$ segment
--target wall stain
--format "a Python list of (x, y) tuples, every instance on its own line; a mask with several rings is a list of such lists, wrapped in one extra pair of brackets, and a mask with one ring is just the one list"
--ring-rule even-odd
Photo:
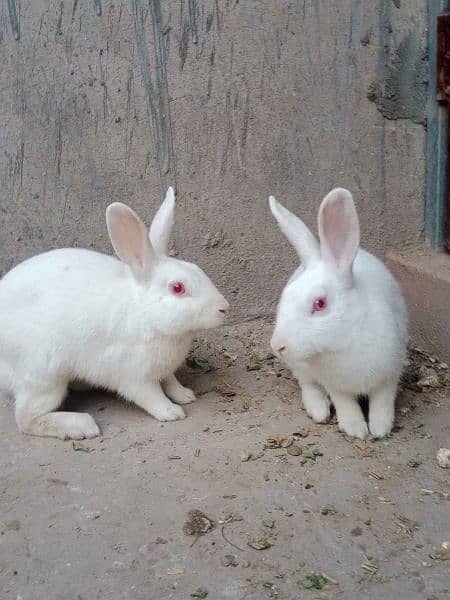
[(15, 0), (7, 0), (9, 13), (9, 17), (12, 31), (14, 39), (17, 41), (20, 39), (20, 25), (17, 14), (16, 4)]
[(414, 33), (410, 33), (400, 43), (391, 61), (387, 60), (383, 67), (381, 76), (371, 84), (367, 95), (368, 99), (376, 104), (377, 108), (384, 117), (391, 120), (402, 119), (408, 119), (419, 124), (426, 124), (426, 113), (425, 109), (428, 79), (427, 53), (421, 46), (420, 40)]
[(188, 0), (189, 18), (189, 25), (192, 42), (197, 45), (198, 39), (198, 35), (196, 19), (196, 11), (197, 9), (196, 4), (196, 0)]
[(133, 11), (138, 59), (143, 80), (148, 114), (153, 136), (160, 176), (167, 174), (173, 165), (174, 160), (173, 153), (172, 130), (168, 94), (168, 84), (166, 68), (166, 48), (164, 39), (169, 30), (163, 27), (160, 0), (149, 0), (149, 5), (153, 31), (153, 49), (155, 68), (152, 72), (150, 61), (149, 52), (145, 30), (145, 22), (142, 0), (132, 0)]
[(97, 16), (101, 16), (102, 14), (102, 9), (101, 0), (93, 0), (95, 13)]
[(75, 0), (73, 1), (72, 12), (72, 23), (74, 20), (75, 14), (77, 9), (78, 3), (79, 0)]
[(62, 30), (62, 26), (64, 7), (64, 3), (60, 2), (59, 10), (58, 19), (56, 27), (56, 36), (62, 36), (63, 32)]
[(237, 90), (232, 98), (232, 90), (227, 90), (225, 101), (225, 125), (226, 139), (221, 161), (220, 174), (223, 178), (226, 172), (231, 150), (234, 146), (238, 166), (241, 170), (245, 170), (246, 164), (246, 151), (249, 119), (250, 115), (250, 94), (248, 88), (243, 99)]

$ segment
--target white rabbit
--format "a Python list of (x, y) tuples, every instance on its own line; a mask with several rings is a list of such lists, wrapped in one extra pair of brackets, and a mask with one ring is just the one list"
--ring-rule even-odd
[(6, 274), (0, 282), (0, 386), (14, 395), (16, 420), (21, 431), (30, 434), (68, 439), (90, 438), (99, 435), (99, 429), (90, 414), (55, 412), (64, 399), (69, 381), (79, 379), (117, 392), (162, 422), (185, 418), (181, 405), (195, 400), (193, 392), (180, 384), (174, 374), (186, 356), (195, 331), (221, 325), (230, 306), (199, 266), (168, 257), (168, 245), (174, 217), (175, 199), (173, 189), (169, 188), (165, 200), (159, 209), (148, 232), (144, 224), (130, 208), (120, 203), (111, 204), (106, 211), (107, 226), (114, 250), (120, 259), (84, 249), (60, 249), (41, 254), (23, 262)]
[(319, 242), (303, 222), (270, 196), (270, 208), (282, 231), (297, 251), (302, 263), (284, 288), (278, 307), (276, 323), (271, 343), (273, 351), (285, 361), (301, 385), (303, 403), (308, 414), (315, 422), (327, 422), (330, 414), (330, 398), (335, 408), (340, 429), (348, 435), (364, 439), (368, 434), (368, 428), (357, 398), (360, 394), (369, 396), (369, 431), (375, 437), (385, 437), (393, 427), (396, 390), (406, 353), (407, 333), (407, 309), (398, 284), (382, 262), (359, 247), (359, 223), (352, 196), (348, 190), (338, 188), (331, 191), (322, 201), (318, 216)]

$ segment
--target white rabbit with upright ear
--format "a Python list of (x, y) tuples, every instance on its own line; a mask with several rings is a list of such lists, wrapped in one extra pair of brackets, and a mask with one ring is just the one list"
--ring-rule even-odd
[(286, 362), (301, 385), (303, 403), (308, 414), (317, 422), (327, 422), (330, 412), (330, 398), (336, 410), (339, 428), (348, 435), (364, 439), (368, 434), (368, 428), (357, 399), (357, 395), (369, 395), (369, 431), (375, 437), (383, 437), (390, 433), (394, 419), (394, 406), (397, 386), (406, 354), (407, 332), (407, 309), (398, 284), (383, 263), (371, 254), (359, 248), (359, 223), (352, 196), (348, 190), (338, 188), (331, 191), (322, 201), (318, 216), (319, 242), (303, 222), (271, 197), (270, 208), (281, 229), (298, 253), (302, 264), (287, 283), (279, 302), (275, 328), (271, 342), (272, 350)]
[(198, 266), (168, 256), (168, 245), (174, 217), (175, 199), (173, 189), (169, 188), (166, 198), (157, 213), (148, 233), (144, 224), (130, 208), (120, 203), (111, 204), (106, 211), (107, 226), (113, 246), (119, 259), (85, 249), (63, 249), (50, 251), (25, 261), (13, 269), (0, 280), (0, 389), (5, 389), (15, 395), (17, 424), (24, 433), (68, 439), (90, 438), (99, 435), (99, 429), (90, 414), (56, 411), (64, 399), (69, 381), (79, 379), (117, 392), (162, 422), (185, 418), (181, 405), (195, 400), (193, 392), (180, 384), (174, 374), (186, 356), (195, 332), (220, 325), (229, 310), (229, 305), (207, 276)]

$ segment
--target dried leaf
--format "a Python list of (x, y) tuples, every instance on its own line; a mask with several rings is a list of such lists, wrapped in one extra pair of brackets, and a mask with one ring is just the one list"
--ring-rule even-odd
[(317, 448), (313, 448), (313, 449), (307, 452), (303, 453), (303, 455), (304, 457), (314, 461), (315, 462), (318, 456), (323, 456), (322, 452), (318, 449)]
[(314, 574), (306, 576), (304, 579), (297, 582), (297, 587), (305, 589), (313, 589), (320, 590), (327, 584), (327, 579), (321, 574), (312, 573)]
[(240, 454), (240, 458), (241, 462), (245, 462), (249, 461), (252, 455), (250, 454), (252, 453), (246, 450), (241, 450)]
[(184, 525), (183, 530), (186, 535), (200, 536), (206, 534), (209, 530), (213, 528), (214, 524), (212, 520), (207, 517), (202, 511), (198, 510), (192, 510), (188, 512), (188, 519)]
[(275, 525), (275, 521), (273, 520), (263, 520), (262, 522), (263, 526), (268, 528), (273, 529)]
[(223, 557), (222, 562), (223, 566), (227, 567), (230, 566), (236, 567), (239, 563), (236, 556), (232, 554), (228, 554)]
[(74, 451), (89, 453), (93, 450), (89, 448), (77, 441), (73, 441), (72, 443), (72, 447)]
[(168, 543), (167, 540), (159, 536), (158, 536), (155, 541), (155, 544), (166, 544)]
[(246, 544), (256, 550), (261, 550), (266, 549), (272, 546), (272, 544), (269, 540), (269, 535), (266, 531), (259, 536), (256, 536), (251, 538), (250, 537)]
[(198, 357), (191, 355), (186, 360), (186, 365), (192, 370), (196, 371), (200, 371), (204, 373), (210, 372), (216, 368), (206, 359)]
[(251, 362), (246, 366), (246, 370), (248, 371), (252, 371), (261, 370), (262, 366), (262, 364), (258, 362), (254, 361), (255, 362)]
[(271, 436), (267, 438), (265, 446), (266, 449), (288, 448), (294, 441), (292, 436), (287, 437), (275, 435), (276, 436)]
[(293, 433), (294, 436), (304, 438), (308, 437), (310, 431), (308, 427), (302, 427), (297, 431)]
[(205, 589), (207, 588), (200, 587), (195, 590), (195, 591), (191, 593), (191, 597), (203, 599), (207, 598), (208, 594), (208, 590)]
[(431, 558), (438, 560), (450, 560), (450, 547), (443, 547), (439, 549), (439, 550), (436, 554), (432, 555), (431, 554)]
[(438, 452), (437, 453), (436, 458), (438, 463), (441, 468), (449, 468), (450, 466), (450, 449), (444, 448), (440, 448)]
[(422, 464), (423, 460), (422, 458), (418, 457), (414, 458), (413, 458), (408, 461), (407, 464), (410, 468), (416, 468), (420, 466)]

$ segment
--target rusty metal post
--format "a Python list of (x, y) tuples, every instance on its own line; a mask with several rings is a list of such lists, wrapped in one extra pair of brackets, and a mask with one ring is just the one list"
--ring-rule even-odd
[(437, 43), (437, 88), (436, 92), (438, 101), (446, 104), (447, 108), (448, 121), (447, 130), (447, 163), (446, 204), (445, 229), (444, 245), (446, 250), (450, 253), (450, 13), (446, 13), (438, 16), (437, 26), (438, 30)]

